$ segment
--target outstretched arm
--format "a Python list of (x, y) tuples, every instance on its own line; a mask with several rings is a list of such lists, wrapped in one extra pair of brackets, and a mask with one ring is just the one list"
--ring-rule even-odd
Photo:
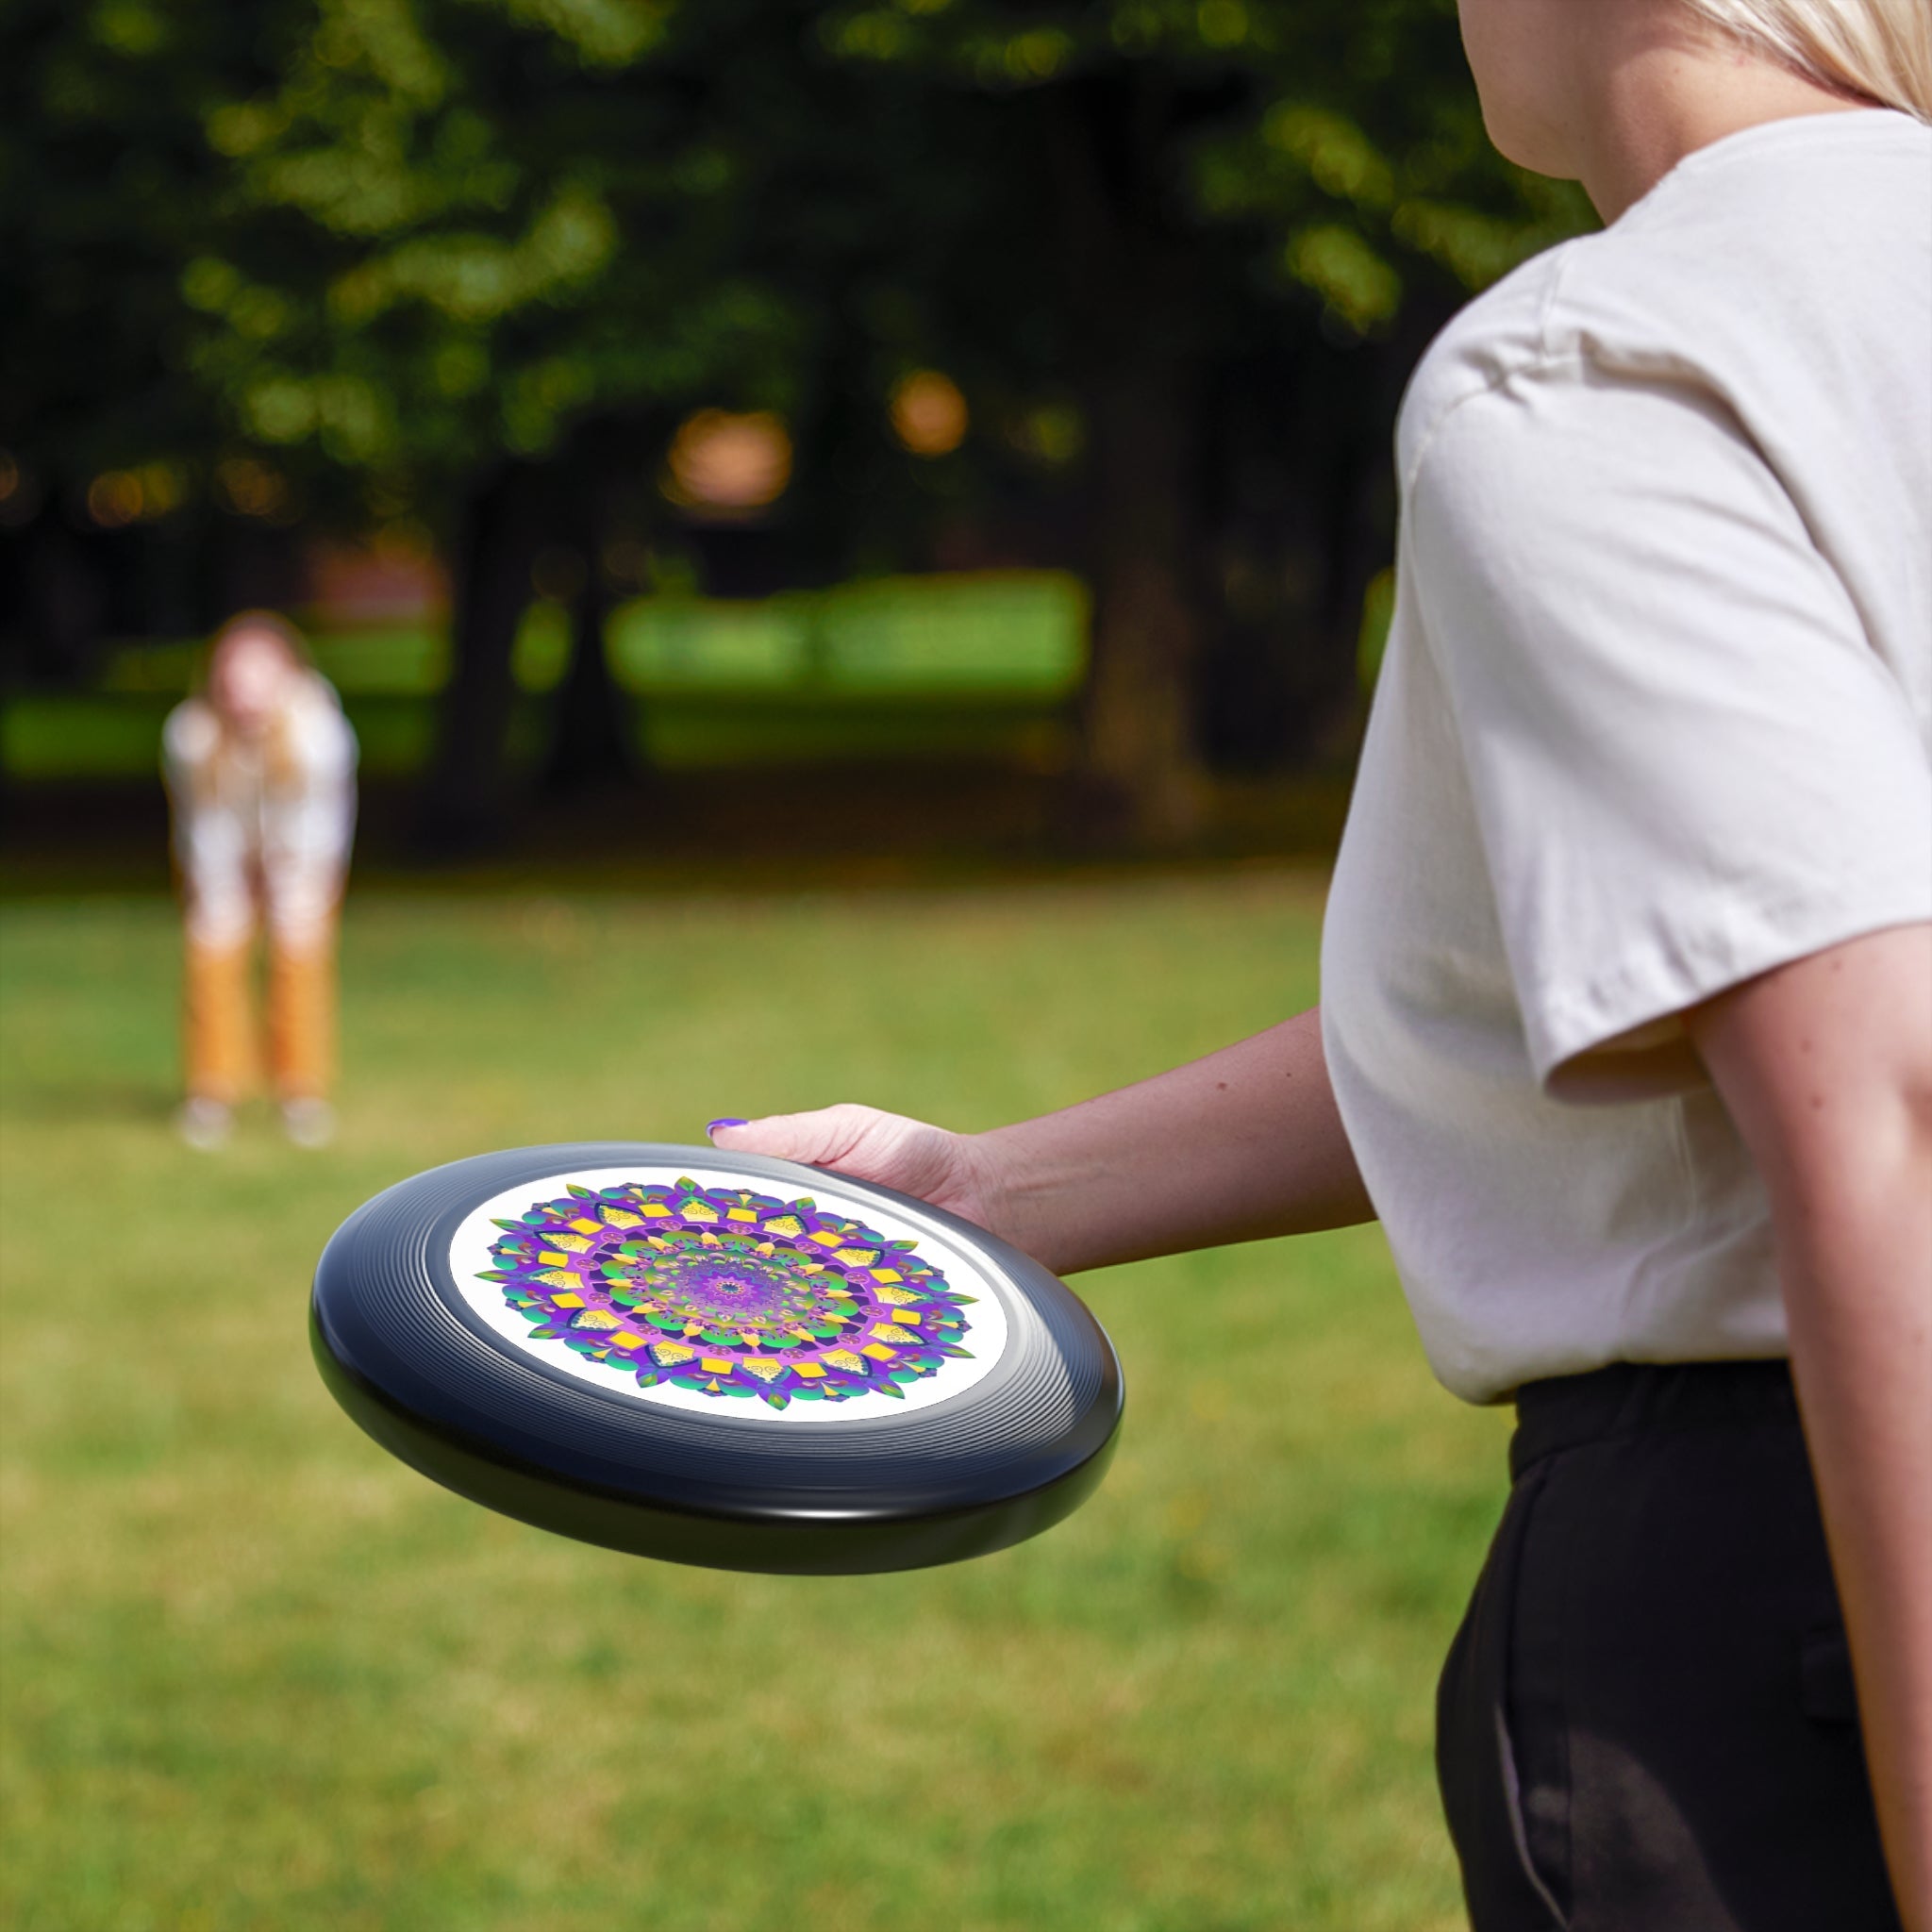
[(1182, 1250), (1348, 1224), (1374, 1218), (1337, 1111), (1322, 1050), (1318, 1008), (1191, 1063), (1053, 1114), (970, 1137), (852, 1105), (715, 1128), (718, 1145), (831, 1167), (917, 1195), (976, 1221), (1060, 1274)]
[(1693, 1039), (1764, 1177), (1772, 1204), (1793, 1370), (1855, 1664), (1864, 1740), (1893, 1881), (1908, 1932), (1932, 1932), (1932, 925), (1880, 931), (1807, 958), (1732, 991), (1688, 1017)]

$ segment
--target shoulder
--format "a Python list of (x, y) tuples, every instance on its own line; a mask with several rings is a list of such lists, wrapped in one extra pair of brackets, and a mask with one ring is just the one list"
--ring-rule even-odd
[(1398, 475), (1408, 484), (1442, 425), (1461, 407), (1500, 388), (1514, 377), (1544, 362), (1547, 318), (1573, 257), (1597, 237), (1563, 243), (1531, 259), (1463, 308), (1438, 335), (1419, 363), (1404, 396), (1398, 422)]
[(162, 740), (164, 758), (171, 763), (187, 769), (201, 765), (213, 756), (220, 742), (220, 728), (211, 708), (200, 697), (190, 697), (171, 710), (164, 723)]
[(288, 713), (289, 741), (302, 763), (313, 771), (328, 771), (355, 761), (357, 741), (333, 687), (319, 672), (306, 672)]
[(1899, 113), (1871, 112), (1756, 126), (1690, 156), (1609, 229), (1561, 244), (1525, 263), (1456, 316), (1424, 356), (1404, 400), (1398, 437), (1401, 482), (1408, 489), (1445, 425), (1481, 399), (1541, 391), (1648, 392), (1662, 385), (1756, 428), (1852, 355), (1870, 369), (1922, 357), (1925, 329), (1932, 326), (1932, 129)]

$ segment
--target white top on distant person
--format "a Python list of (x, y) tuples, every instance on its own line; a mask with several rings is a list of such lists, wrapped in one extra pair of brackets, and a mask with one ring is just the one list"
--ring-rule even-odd
[(1058, 1272), (1382, 1217), (1438, 1374), (1472, 1400), (1611, 1363), (1790, 1356), (1857, 1671), (1863, 1737), (1891, 1880), (1908, 1932), (1932, 1932), (1932, 8), (1910, 0), (1461, 0), (1464, 38), (1494, 142), (1525, 168), (1583, 182), (1609, 227), (1531, 262), (1451, 325), (1418, 374), (1403, 409), (1397, 613), (1331, 902), (1320, 1008), (1191, 1065), (1042, 1119), (967, 1136), (853, 1105), (715, 1128), (718, 1145), (828, 1165), (927, 1198), (994, 1229)]
[(249, 988), (257, 930), (266, 924), (269, 955), (268, 1067), (287, 1133), (300, 1144), (321, 1144), (332, 1133), (336, 923), (356, 818), (357, 741), (331, 686), (314, 670), (297, 631), (275, 613), (251, 610), (226, 623), (211, 644), (204, 688), (174, 709), (164, 727), (163, 751), (186, 930), (184, 1040), (188, 1098), (177, 1120), (184, 1137), (201, 1148), (219, 1144), (229, 1133), (233, 1108), (254, 1085), (259, 1062)]

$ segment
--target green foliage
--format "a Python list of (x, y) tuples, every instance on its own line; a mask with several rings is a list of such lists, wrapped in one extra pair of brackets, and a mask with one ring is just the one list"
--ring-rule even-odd
[(878, 1579), (761, 1579), (659, 1567), (546, 1537), (457, 1500), (388, 1458), (334, 1409), (308, 1359), (304, 1305), (315, 1254), (357, 1202), (413, 1170), (492, 1146), (580, 1137), (691, 1139), (707, 1118), (858, 1095), (973, 1126), (1073, 1100), (1267, 1024), (1314, 995), (1319, 880), (1251, 874), (1239, 881), (895, 896), (352, 898), (346, 925), (343, 1138), (334, 1151), (298, 1155), (252, 1114), (225, 1156), (197, 1157), (172, 1141), (175, 918), (160, 899), (8, 908), (0, 923), (0, 1153), (8, 1204), (0, 1373), (6, 1561), (0, 1568), (0, 1920), (23, 1932), (286, 1928), (286, 1932), (1446, 1932), (1463, 1923), (1428, 1758), (1432, 1682), (1502, 1496), (1502, 1424), (1431, 1387), (1380, 1242), (1371, 1229), (1114, 1271), (1082, 1283), (1124, 1352), (1130, 1405), (1123, 1449), (1100, 1495), (1072, 1521), (1023, 1548), (954, 1569)]
[(1179, 144), (1178, 187), (1204, 224), (1240, 223), (1260, 231), (1257, 264), (1268, 280), (1306, 288), (1344, 328), (1362, 335), (1392, 320), (1404, 298), (1403, 257), (1419, 258), (1447, 269), (1467, 291), (1480, 289), (1533, 251), (1588, 224), (1581, 199), (1513, 170), (1491, 151), (1454, 38), (1454, 0), (1330, 0), (1326, 6), (1282, 0), (1117, 0), (1043, 8), (996, 0), (897, 0), (897, 5), (833, 8), (819, 24), (824, 45), (853, 62), (910, 63), (987, 91), (1033, 89), (1134, 67), (1213, 97), (1196, 131)]
[(82, 9), (30, 0), (14, 11), (6, 156), (15, 291), (5, 322), (7, 434), (57, 467), (174, 455), (201, 464), (236, 441), (321, 476), (346, 472), (378, 509), (437, 504), (498, 454), (542, 455), (580, 419), (721, 402), (815, 414), (855, 363), (879, 391), (897, 370), (943, 352), (1024, 445), (1029, 421), (1081, 367), (1091, 325), (1069, 312), (1065, 269), (1081, 242), (1050, 219), (1053, 135), (1022, 104), (1124, 90), (1158, 219), (1200, 254), (1219, 310), (1257, 303), (1359, 336), (1388, 327), (1422, 276), (1475, 289), (1580, 222), (1576, 197), (1507, 170), (1484, 142), (1445, 0), (1104, 0), (1043, 6), (988, 0), (812, 5), (801, 0), (258, 0), (234, 8), (107, 0)]
[(158, 7), (127, 0), (63, 7), (55, 0), (20, 0), (8, 10), (0, 72), (0, 441), (57, 478), (84, 479), (100, 467), (204, 452), (216, 433), (215, 401), (180, 378), (190, 320), (177, 290), (181, 269), (220, 233), (223, 166), (203, 139), (203, 121), (227, 95), (258, 86), (262, 74), (245, 42), (222, 31), (224, 8), (206, 3)]
[[(182, 292), (212, 324), (198, 336), (193, 365), (257, 442), (292, 452), (307, 448), (384, 480), (391, 498), (407, 499), (419, 480), (461, 477), (496, 453), (542, 454), (573, 417), (725, 388), (767, 395), (785, 390), (784, 364), (798, 326), (731, 252), (743, 240), (727, 206), (738, 175), (647, 66), (641, 86), (616, 87), (610, 75), (656, 50), (666, 25), (666, 9), (611, 0), (410, 7), (406, 0), (321, 0), (286, 53), (275, 87), (208, 116), (208, 138), (231, 161), (235, 211), (232, 251), (191, 264)], [(269, 250), (265, 240), (294, 222), (308, 244), (298, 257)]]

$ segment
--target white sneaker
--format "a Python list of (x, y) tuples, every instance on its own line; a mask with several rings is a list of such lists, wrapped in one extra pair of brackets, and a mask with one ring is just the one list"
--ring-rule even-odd
[(337, 1125), (336, 1111), (327, 1101), (318, 1097), (308, 1096), (288, 1100), (281, 1105), (281, 1118), (286, 1138), (295, 1146), (311, 1150), (326, 1146), (334, 1138)]
[(190, 1147), (202, 1152), (216, 1151), (229, 1140), (233, 1123), (232, 1109), (225, 1104), (206, 1096), (190, 1096), (175, 1112), (175, 1121), (177, 1135)]

